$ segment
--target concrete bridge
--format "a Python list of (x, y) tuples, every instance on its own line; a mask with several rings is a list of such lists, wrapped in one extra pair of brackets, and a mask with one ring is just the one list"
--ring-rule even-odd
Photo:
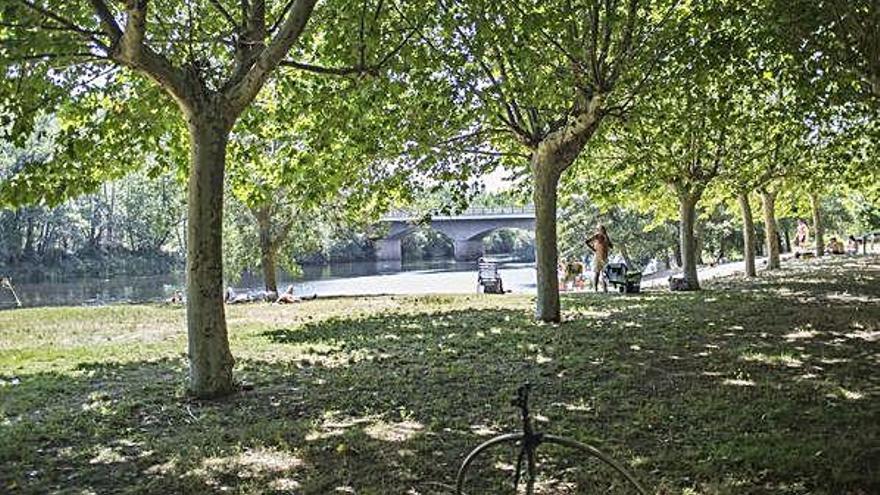
[[(511, 228), (534, 231), (535, 225), (535, 212), (533, 206), (518, 207), (470, 208), (455, 216), (433, 216), (426, 225), (450, 238), (454, 244), (454, 256), (456, 260), (467, 261), (476, 259), (483, 254), (482, 247), (482, 239), (497, 229)], [(389, 230), (386, 236), (374, 242), (377, 259), (381, 261), (393, 261), (400, 260), (402, 254), (401, 239), (420, 226), (419, 222), (423, 217), (409, 211), (392, 211), (381, 219), (381, 222), (389, 225)]]

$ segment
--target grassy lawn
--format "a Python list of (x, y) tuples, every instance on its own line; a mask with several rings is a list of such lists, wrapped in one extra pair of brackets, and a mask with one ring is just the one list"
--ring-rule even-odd
[[(698, 294), (647, 293), (639, 296), (578, 294), (564, 297), (564, 325), (540, 325), (532, 322), (530, 296), (444, 296), (323, 299), (289, 307), (262, 305), (229, 307), (228, 318), (238, 377), (254, 387), (228, 400), (201, 403), (183, 397), (185, 337), (183, 308), (156, 305), (0, 311), (0, 493), (159, 493), (450, 494), (458, 465), (469, 450), (492, 435), (518, 428), (516, 413), (508, 404), (516, 387), (525, 380), (534, 384), (533, 409), (543, 430), (594, 444), (631, 467), (653, 493), (820, 493), (880, 494), (880, 257), (793, 263), (777, 274), (752, 281), (720, 279)], [(620, 480), (592, 461), (550, 446), (543, 451), (541, 493), (627, 493)], [(514, 451), (504, 448), (475, 466), (468, 494), (509, 493)]]

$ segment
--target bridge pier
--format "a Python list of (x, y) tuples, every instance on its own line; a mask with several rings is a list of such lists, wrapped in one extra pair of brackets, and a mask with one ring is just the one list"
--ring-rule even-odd
[(401, 239), (397, 238), (391, 239), (380, 239), (375, 241), (374, 245), (377, 261), (400, 261), (402, 258), (402, 254)]
[(456, 261), (472, 261), (477, 259), (483, 255), (483, 246), (482, 239), (474, 240), (465, 239), (463, 240), (454, 240), (454, 257)]

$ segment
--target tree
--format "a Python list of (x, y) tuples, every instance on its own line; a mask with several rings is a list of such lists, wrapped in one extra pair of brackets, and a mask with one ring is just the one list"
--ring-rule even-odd
[(839, 101), (862, 102), (877, 108), (880, 101), (880, 31), (876, 28), (880, 22), (880, 4), (874, 0), (769, 0), (767, 6), (757, 10), (765, 15), (764, 21), (781, 47), (796, 58), (801, 67), (805, 82)]
[[(61, 102), (76, 104), (89, 100), (90, 95), (107, 95), (132, 104), (139, 95), (156, 96), (142, 81), (149, 80), (171, 98), (185, 122), (189, 143), (187, 273), (187, 319), (191, 394), (208, 399), (230, 393), (235, 389), (232, 373), (234, 360), (229, 349), (224, 313), (222, 275), (222, 240), (223, 188), (230, 134), (238, 119), (280, 66), (334, 76), (380, 70), (412, 35), (408, 30), (382, 30), (387, 11), (380, 2), (372, 8), (346, 1), (328, 2), (316, 10), (317, 0), (295, 0), (269, 3), (259, 0), (241, 2), (237, 12), (225, 1), (152, 3), (147, 0), (125, 0), (118, 7), (103, 0), (50, 6), (28, 0), (20, 0), (0, 10), (4, 46), (3, 69), (10, 77), (1, 85), (6, 118), (12, 113), (14, 133), (22, 135), (35, 108)], [(35, 91), (44, 101), (16, 97), (23, 86)], [(157, 102), (146, 97), (137, 111), (146, 113), (156, 109)], [(323, 31), (307, 33), (306, 24), (314, 17), (323, 25)], [(320, 66), (315, 63), (351, 61), (353, 51), (355, 60), (349, 67)], [(150, 126), (153, 120), (144, 118), (141, 125)], [(385, 44), (392, 45), (384, 54), (380, 51)], [(137, 74), (141, 79), (129, 80), (129, 74)], [(117, 67), (127, 71), (116, 76)], [(128, 133), (127, 139), (142, 139)]]
[(442, 41), (421, 37), (422, 43), (433, 47), (464, 96), (459, 104), (476, 117), (474, 134), (508, 166), (529, 171), (536, 214), (537, 319), (554, 323), (561, 319), (557, 273), (557, 185), (562, 175), (575, 161), (593, 137), (606, 117), (618, 115), (626, 108), (654, 69), (667, 21), (680, 12), (669, 5), (677, 3), (640, 0), (608, 1), (591, 0), (577, 6), (570, 1), (513, 2), (441, 0)]

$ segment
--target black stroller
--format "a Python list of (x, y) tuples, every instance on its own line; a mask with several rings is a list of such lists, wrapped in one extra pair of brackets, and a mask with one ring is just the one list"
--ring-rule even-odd
[(642, 274), (640, 270), (631, 269), (624, 263), (608, 263), (604, 269), (604, 274), (608, 282), (621, 293), (639, 293)]

